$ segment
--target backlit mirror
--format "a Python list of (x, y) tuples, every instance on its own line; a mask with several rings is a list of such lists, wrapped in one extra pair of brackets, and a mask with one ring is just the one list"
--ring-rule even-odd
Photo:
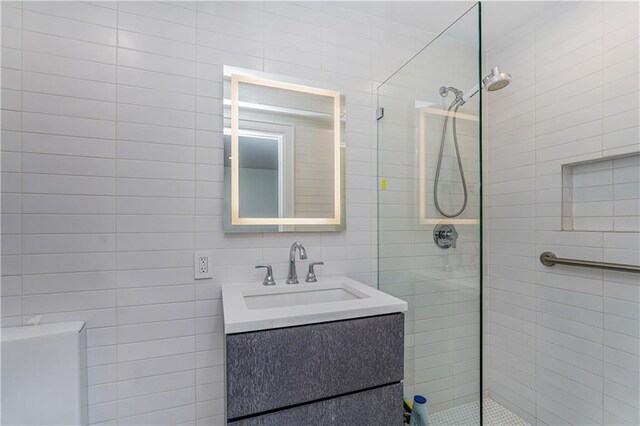
[(224, 226), (225, 232), (310, 232), (343, 230), (345, 222), (344, 181), (344, 97), (339, 91), (322, 83), (312, 82), (228, 66), (224, 66)]

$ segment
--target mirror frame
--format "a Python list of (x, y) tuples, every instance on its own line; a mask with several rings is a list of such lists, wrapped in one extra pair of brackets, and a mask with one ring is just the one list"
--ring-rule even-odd
[[(341, 209), (342, 198), (341, 167), (341, 93), (337, 91), (298, 84), (268, 79), (236, 73), (234, 69), (230, 76), (231, 103), (231, 225), (341, 225), (342, 214)], [(244, 83), (330, 97), (334, 100), (334, 115), (333, 119), (334, 127), (334, 218), (262, 218), (240, 217), (239, 210), (239, 111), (240, 104), (239, 97), (239, 83)]]

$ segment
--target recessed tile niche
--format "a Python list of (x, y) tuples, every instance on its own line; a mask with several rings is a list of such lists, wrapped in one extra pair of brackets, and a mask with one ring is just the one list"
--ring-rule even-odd
[(583, 231), (636, 232), (640, 231), (640, 154), (633, 154), (624, 156), (604, 158), (592, 161), (563, 165), (563, 220), (562, 224), (563, 230), (572, 231)]

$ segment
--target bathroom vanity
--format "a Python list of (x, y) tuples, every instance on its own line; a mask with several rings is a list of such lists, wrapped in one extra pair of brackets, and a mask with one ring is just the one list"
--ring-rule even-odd
[(407, 309), (406, 302), (345, 277), (323, 277), (321, 282), (310, 284), (263, 286), (258, 283), (244, 284), (224, 284), (222, 288), (226, 345), (226, 412), (228, 425), (301, 425), (318, 424), (386, 426), (402, 423), (402, 386), (404, 354), (404, 313)]

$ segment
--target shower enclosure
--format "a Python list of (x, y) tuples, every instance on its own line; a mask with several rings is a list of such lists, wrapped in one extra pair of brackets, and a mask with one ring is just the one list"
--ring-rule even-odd
[(481, 423), (482, 370), (481, 307), (482, 292), (481, 187), (481, 106), (482, 84), (480, 68), (480, 4), (476, 4), (378, 87), (378, 283), (379, 289), (406, 300), (409, 305), (405, 328), (405, 394), (410, 399), (416, 394), (426, 396), (431, 417), (444, 416), (443, 422), (472, 425)]

